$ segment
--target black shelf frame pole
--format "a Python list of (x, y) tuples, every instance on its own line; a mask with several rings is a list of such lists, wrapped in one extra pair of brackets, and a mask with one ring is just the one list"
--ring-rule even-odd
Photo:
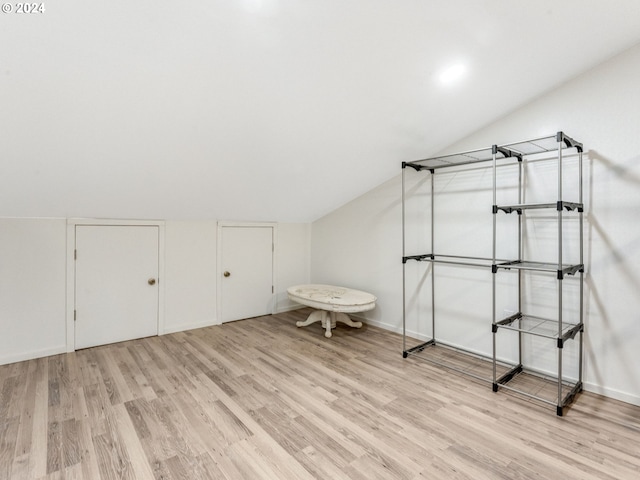
[(497, 354), (497, 331), (496, 324), (497, 320), (496, 313), (496, 277), (497, 273), (496, 262), (496, 236), (497, 228), (496, 224), (497, 218), (497, 210), (495, 206), (497, 205), (497, 159), (498, 149), (497, 145), (492, 145), (492, 169), (493, 179), (492, 192), (493, 196), (492, 211), (493, 215), (492, 226), (493, 231), (492, 248), (492, 336), (492, 350), (493, 358), (492, 367), (493, 391), (497, 392), (498, 387), (496, 353)]
[[(402, 319), (402, 343), (403, 357), (407, 358), (409, 354), (417, 353), (423, 350), (428, 346), (435, 345), (435, 271), (435, 257), (433, 253), (419, 255), (407, 256), (406, 239), (405, 233), (407, 224), (406, 215), (406, 209), (405, 205), (407, 200), (406, 189), (407, 180), (406, 175), (406, 167), (412, 167), (417, 173), (426, 170), (430, 173), (431, 204), (430, 208), (431, 218), (431, 229), (430, 233), (431, 247), (432, 253), (434, 248), (434, 216), (435, 212), (434, 203), (435, 198), (434, 179), (434, 169), (422, 168), (418, 168), (413, 164), (406, 162), (402, 162), (401, 186), (402, 190), (401, 201), (402, 250)], [(421, 344), (407, 348), (407, 331), (406, 318), (407, 312), (406, 308), (407, 300), (406, 267), (407, 260), (415, 260), (420, 262), (429, 258), (431, 259), (431, 316), (432, 332), (431, 339)]]
[[(431, 231), (430, 229), (431, 251), (433, 255), (435, 251), (435, 188), (434, 190), (435, 182), (435, 171), (431, 169), (431, 180), (430, 184), (431, 192)], [(431, 262), (431, 310), (432, 332), (432, 338), (434, 345), (436, 340), (435, 302), (435, 262)]]
[[(558, 386), (557, 411), (558, 415), (562, 415), (563, 399), (563, 369), (563, 352), (562, 343), (558, 342)], [(557, 136), (558, 146), (558, 162), (557, 171), (558, 191), (557, 195), (558, 201), (558, 205), (562, 205), (563, 197), (562, 185), (563, 183), (563, 174), (562, 170), (563, 158), (562, 154), (563, 150), (563, 137), (559, 131)], [(563, 250), (563, 237), (562, 233), (563, 225), (563, 208), (557, 208), (558, 244), (558, 272), (562, 272)], [(563, 274), (558, 274), (558, 339), (562, 339), (563, 323), (562, 315), (563, 311)]]
[(406, 164), (403, 162), (402, 167), (401, 181), (402, 189), (401, 205), (402, 204), (401, 212), (402, 234), (402, 256), (403, 260), (402, 265), (402, 296), (403, 300), (402, 305), (402, 316), (403, 320), (402, 325), (402, 343), (403, 355), (406, 359), (406, 282), (405, 277), (406, 279), (406, 250), (405, 229), (406, 225), (405, 214), (405, 176)]
[[(523, 284), (523, 278), (524, 272), (521, 268), (518, 272), (518, 299), (517, 306), (520, 317), (518, 321), (518, 327), (521, 329), (518, 333), (518, 361), (519, 365), (523, 365), (523, 334), (522, 330)], [(524, 189), (524, 174), (525, 162), (520, 156), (518, 163), (519, 172), (518, 173), (518, 201), (522, 206), (525, 202)], [(517, 212), (518, 216), (518, 260), (523, 262), (524, 256), (523, 233), (523, 212), (521, 210)]]
[[(579, 210), (579, 230), (580, 228), (579, 239), (580, 243), (579, 247), (580, 263), (582, 267), (580, 271), (579, 302), (579, 323), (583, 327), (584, 317), (584, 277), (585, 271), (583, 254), (584, 256), (584, 245), (583, 214), (584, 208)], [(583, 198), (583, 149), (579, 147), (578, 152), (579, 189), (579, 203), (584, 207)], [(583, 332), (584, 328), (582, 327), (579, 333), (580, 337), (579, 339), (578, 382), (580, 386), (580, 390), (582, 389), (583, 371)]]

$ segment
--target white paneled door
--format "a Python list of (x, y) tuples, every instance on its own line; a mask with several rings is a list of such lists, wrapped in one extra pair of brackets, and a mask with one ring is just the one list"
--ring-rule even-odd
[(274, 228), (270, 226), (221, 226), (220, 239), (220, 276), (221, 288), (220, 309), (221, 321), (225, 322), (271, 314), (273, 307), (273, 262)]
[(75, 253), (75, 348), (78, 349), (156, 335), (158, 334), (158, 314), (159, 230), (158, 226), (76, 225)]

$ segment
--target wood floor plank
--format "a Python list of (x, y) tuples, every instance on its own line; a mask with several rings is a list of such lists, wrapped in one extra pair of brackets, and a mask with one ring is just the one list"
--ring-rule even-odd
[(82, 473), (81, 478), (87, 479), (92, 478), (100, 479), (101, 477), (98, 466), (98, 460), (93, 443), (91, 431), (91, 424), (89, 419), (78, 420), (77, 428), (78, 438), (78, 444), (80, 448), (81, 463), (80, 464)]
[(146, 380), (137, 365), (128, 348), (128, 341), (118, 345), (117, 350), (110, 350), (111, 355), (123, 377), (131, 394), (131, 399), (134, 399), (143, 397), (150, 400), (156, 397), (155, 393)]
[(231, 480), (234, 478), (240, 478), (233, 475), (226, 475), (222, 468), (216, 463), (209, 453), (204, 454), (200, 455), (196, 458), (197, 463), (198, 462), (203, 473), (201, 478), (205, 479), (210, 479)]
[(308, 316), (308, 308), (179, 333), (92, 348), (72, 353), (0, 366), (0, 480), (109, 479), (163, 480), (180, 479), (250, 480), (373, 479), (395, 480), (548, 478), (618, 480), (637, 479), (640, 471), (640, 407), (582, 392), (563, 417), (556, 417), (554, 409), (515, 394), (492, 391), (489, 384), (433, 366), (417, 357), (402, 358), (402, 343), (399, 335), (366, 324), (360, 329), (338, 326), (329, 340), (318, 325), (298, 329), (294, 323)]
[(123, 403), (134, 398), (122, 372), (117, 365), (112, 350), (102, 349), (97, 354), (100, 361), (100, 371), (102, 375), (104, 383), (109, 385), (108, 392), (112, 405)]
[(124, 447), (130, 460), (134, 479), (150, 479), (154, 477), (153, 472), (145, 454), (142, 442), (146, 437), (140, 437), (137, 430), (134, 426), (129, 410), (122, 404), (114, 405), (114, 415), (119, 433), (124, 443)]
[[(139, 438), (143, 444), (145, 452), (151, 463), (155, 463), (162, 462), (178, 453), (168, 438), (168, 433), (160, 420), (157, 416), (156, 411), (152, 403), (158, 401), (157, 397), (156, 399), (149, 401), (142, 399), (137, 399), (127, 404), (130, 417), (137, 432)], [(129, 412), (135, 412), (133, 415)]]
[(8, 401), (9, 405), (6, 415), (9, 417), (19, 417), (22, 415), (23, 411), (30, 379), (28, 366), (29, 362), (25, 362), (25, 367), (19, 375), (13, 377), (14, 380), (12, 390), (12, 394)]
[(48, 398), (48, 358), (36, 359), (37, 365), (34, 376), (35, 388), (35, 394), (32, 425), (31, 449), (29, 453), (29, 459), (30, 463), (29, 468), (30, 475), (35, 478), (41, 477), (47, 474), (47, 456)]
[(20, 470), (24, 468), (24, 464), (23, 459), (28, 457), (31, 448), (33, 425), (33, 420), (36, 398), (36, 388), (37, 384), (36, 377), (37, 361), (29, 361), (29, 368), (27, 374), (27, 385), (24, 397), (20, 405), (20, 422), (18, 436), (14, 454), (21, 466), (14, 466), (14, 470)]
[(107, 432), (93, 437), (93, 442), (97, 457), (97, 461), (101, 479), (120, 479), (135, 480), (134, 474), (128, 455), (123, 455), (122, 445), (117, 445), (115, 440)]
[(222, 452), (227, 445), (226, 441), (214, 418), (207, 413), (207, 409), (203, 408), (203, 404), (197, 400), (197, 398), (188, 392), (180, 392), (174, 399), (177, 408), (181, 410), (187, 423), (185, 425), (189, 429), (192, 449), (196, 452), (215, 454)]
[(62, 422), (62, 433), (61, 440), (62, 444), (61, 461), (61, 466), (66, 469), (80, 463), (82, 458), (81, 453), (81, 447), (79, 441), (78, 422), (74, 419), (70, 419)]
[(195, 457), (194, 450), (190, 444), (185, 441), (185, 436), (189, 437), (187, 433), (183, 433), (184, 429), (184, 425), (174, 421), (175, 416), (172, 412), (173, 406), (168, 398), (164, 397), (152, 401), (150, 403), (158, 420), (162, 426), (164, 432), (163, 441), (166, 442), (167, 450), (172, 449), (178, 456)]
[(245, 439), (229, 446), (226, 450), (226, 454), (231, 460), (234, 465), (243, 479), (256, 478), (267, 480), (279, 480), (274, 472), (259, 458), (254, 454), (250, 446), (248, 445), (249, 441)]
[(48, 424), (47, 460), (47, 474), (60, 471), (61, 465), (61, 459), (62, 455), (61, 451), (62, 447), (62, 439), (61, 426), (58, 421), (53, 421)]
[(14, 417), (0, 423), (0, 478), (10, 478), (13, 464), (13, 456), (15, 449), (15, 444), (17, 440), (19, 425), (19, 417)]
[(308, 446), (296, 453), (296, 458), (314, 478), (325, 478), (335, 480), (347, 480), (351, 478), (347, 473), (345, 469), (336, 465), (331, 456), (327, 456), (318, 451), (314, 446)]
[(153, 396), (160, 397), (169, 394), (175, 393), (175, 387), (165, 378), (160, 364), (155, 364), (147, 349), (142, 341), (136, 340), (134, 345), (128, 349), (135, 362), (143, 378), (138, 378), (141, 382), (141, 387), (149, 386), (153, 391)]

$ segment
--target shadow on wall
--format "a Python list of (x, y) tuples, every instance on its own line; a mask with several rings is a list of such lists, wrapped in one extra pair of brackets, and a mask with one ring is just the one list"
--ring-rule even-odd
[[(407, 291), (407, 297), (404, 311), (406, 318), (406, 323), (405, 325), (407, 338), (417, 340), (424, 341), (433, 337), (432, 321), (431, 300), (425, 302), (424, 295), (426, 288), (430, 289), (431, 282), (430, 281), (433, 264), (429, 262), (412, 262), (405, 268), (413, 270), (407, 273), (404, 281), (410, 284), (406, 285)], [(400, 325), (402, 325), (402, 316), (400, 319)], [(407, 279), (414, 280), (407, 282)], [(430, 285), (425, 286), (426, 282)]]
[[(598, 162), (602, 164), (605, 169), (615, 174), (620, 180), (640, 186), (640, 176), (634, 171), (629, 168), (606, 157), (594, 150), (589, 150), (587, 153), (587, 157), (590, 165), (592, 168), (594, 162)], [(627, 163), (630, 165), (637, 165), (640, 160), (640, 155), (630, 158)], [(593, 175), (590, 175), (589, 181), (590, 183), (590, 193), (592, 192), (593, 182)]]
[[(612, 174), (618, 182), (633, 183), (634, 188), (640, 188), (640, 175), (624, 165), (617, 163), (591, 149), (587, 154), (588, 167), (587, 172), (589, 205), (586, 214), (586, 227), (585, 258), (586, 262), (585, 284), (585, 308), (584, 323), (588, 327), (592, 305), (597, 309), (597, 317), (602, 318), (601, 333), (606, 333), (606, 338), (601, 334), (597, 340), (601, 342), (606, 342), (611, 351), (615, 351), (625, 369), (623, 376), (626, 380), (640, 382), (635, 365), (635, 358), (631, 358), (633, 349), (624, 348), (632, 339), (633, 333), (621, 328), (618, 322), (611, 318), (606, 302), (602, 297), (592, 273), (593, 269), (604, 271), (613, 268), (617, 271), (611, 274), (619, 277), (619, 282), (626, 282), (634, 292), (640, 291), (640, 274), (631, 265), (624, 252), (640, 250), (640, 237), (622, 239), (624, 243), (616, 242), (594, 211), (594, 174), (594, 165), (601, 164), (602, 170)], [(585, 353), (589, 356), (590, 376), (599, 385), (607, 385), (606, 373), (601, 370), (593, 352), (600, 351), (592, 343), (589, 333), (589, 328), (586, 328), (585, 342), (586, 346)], [(600, 253), (594, 259), (594, 237), (602, 247)], [(629, 165), (637, 165), (640, 161), (640, 155), (628, 160)], [(630, 385), (629, 391), (637, 391), (640, 385)]]

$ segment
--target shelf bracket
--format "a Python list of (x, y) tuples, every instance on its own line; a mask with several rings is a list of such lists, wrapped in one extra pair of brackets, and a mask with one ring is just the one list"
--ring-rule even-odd
[(506, 158), (515, 158), (520, 162), (522, 162), (522, 154), (518, 152), (511, 150), (507, 148), (496, 145), (492, 145), (492, 153), (495, 155), (499, 153), (500, 153)]
[(422, 254), (424, 255), (420, 255), (406, 256), (402, 258), (402, 263), (404, 264), (409, 260), (423, 261), (427, 259), (434, 260), (434, 254)]
[(494, 384), (494, 392), (497, 392), (497, 386), (500, 384), (505, 384), (509, 382), (515, 376), (523, 371), (523, 367), (522, 364), (519, 364), (501, 376)]
[(562, 131), (558, 131), (556, 135), (556, 139), (558, 142), (562, 142), (569, 148), (575, 147), (579, 151), (577, 152), (583, 153), (583, 144), (566, 135)]
[(496, 331), (497, 331), (497, 327), (510, 324), (517, 320), (521, 319), (523, 316), (521, 312), (518, 312), (502, 320), (495, 323), (494, 326), (496, 327)]
[[(563, 342), (569, 339), (574, 339), (578, 332), (583, 332), (584, 330), (584, 325), (581, 323), (576, 325), (568, 331), (563, 335), (562, 340)], [(561, 348), (563, 347), (558, 347)]]
[(403, 352), (403, 358), (407, 358), (409, 354), (421, 352), (422, 351), (427, 347), (431, 345), (435, 345), (435, 341), (436, 340), (432, 339), (431, 340), (415, 346), (404, 351)]
[(582, 391), (582, 382), (577, 382), (574, 386), (566, 395), (562, 401), (560, 406), (558, 406), (557, 411), (558, 416), (562, 416), (563, 412), (563, 407), (571, 403), (577, 394)]
[[(402, 168), (410, 167), (419, 172), (427, 168), (421, 165), (409, 162), (402, 162)], [(434, 173), (433, 169), (429, 169), (432, 174)]]
[(564, 209), (568, 211), (573, 211), (575, 210), (581, 213), (585, 212), (584, 211), (584, 208), (582, 203), (569, 202), (563, 201), (558, 201), (556, 205), (556, 210), (560, 212)]

